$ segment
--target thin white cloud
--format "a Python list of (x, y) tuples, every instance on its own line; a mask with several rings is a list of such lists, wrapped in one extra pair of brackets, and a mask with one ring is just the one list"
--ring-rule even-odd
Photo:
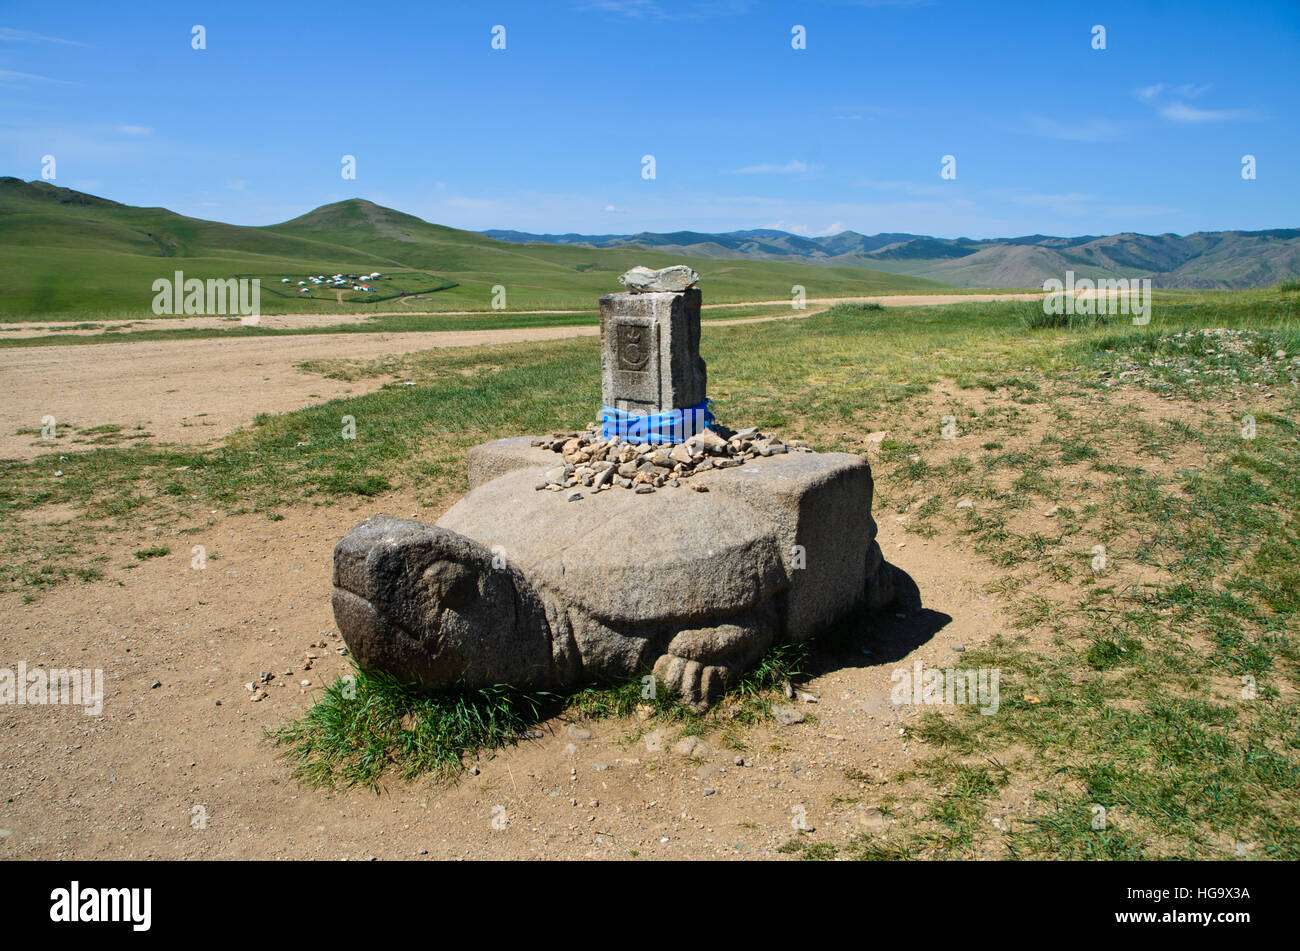
[(751, 0), (714, 0), (692, 3), (688, 9), (670, 9), (656, 0), (589, 0), (579, 5), (579, 9), (616, 15), (636, 20), (683, 20), (702, 19), (710, 17), (739, 15), (749, 12), (752, 6)]
[(815, 228), (797, 221), (783, 220), (760, 223), (757, 230), (769, 230), (782, 231), (803, 237), (818, 237), (838, 234), (848, 229), (838, 220), (823, 228)]
[(1173, 102), (1161, 107), (1159, 111), (1162, 116), (1171, 121), (1183, 123), (1194, 123), (1228, 121), (1248, 119), (1253, 117), (1253, 113), (1249, 110), (1213, 110), (1197, 108), (1182, 102)]
[(1059, 217), (1134, 218), (1181, 214), (1181, 209), (1170, 205), (1119, 203), (1103, 195), (1078, 192), (1057, 193), (1021, 192), (1009, 189), (989, 189), (980, 194), (988, 202), (1000, 205), (1016, 205), (1046, 212)]
[(800, 223), (781, 220), (762, 223), (757, 230), (764, 230), (783, 231), (788, 233), (806, 237), (812, 236), (812, 229), (808, 226)]
[[(181, 154), (195, 156), (206, 154), (200, 147), (161, 139), (151, 131), (148, 135), (123, 132), (124, 123), (103, 121), (54, 121), (34, 119), (13, 119), (0, 117), (0, 160), (12, 155), (35, 154), (52, 154), (58, 156), (61, 172), (76, 166), (87, 167), (117, 163), (126, 163), (134, 167), (147, 158), (157, 161), (168, 159), (178, 160)], [(70, 165), (64, 169), (65, 158)]]
[(858, 179), (851, 184), (856, 187), (880, 191), (899, 192), (915, 196), (930, 197), (947, 196), (953, 185), (918, 184), (914, 182), (895, 180)]
[[(896, 231), (942, 235), (971, 234), (989, 236), (1030, 233), (1024, 221), (988, 216), (976, 202), (962, 198), (873, 202), (811, 201), (743, 195), (693, 194), (679, 196), (683, 200), (666, 205), (633, 189), (625, 200), (618, 201), (620, 228), (628, 233), (692, 230), (709, 233), (768, 227), (809, 236), (853, 230), (865, 233)], [(473, 230), (501, 228), (540, 233), (604, 233), (613, 218), (583, 195), (527, 191), (502, 193), (494, 190), (490, 195), (465, 194), (426, 196), (415, 202), (370, 196), (375, 200), (441, 224)], [(682, 213), (683, 206), (691, 208), (688, 216)]]
[(1055, 214), (1072, 216), (1083, 215), (1092, 210), (1091, 205), (1095, 200), (1094, 196), (1081, 193), (1031, 193), (1011, 196), (1011, 201), (1028, 207), (1050, 211)]
[(1127, 218), (1140, 217), (1165, 216), (1175, 214), (1182, 214), (1181, 209), (1175, 206), (1169, 205), (1135, 204), (1117, 204), (1102, 206), (1097, 210), (1109, 217)]
[(660, 19), (667, 15), (655, 0), (590, 0), (583, 5), (583, 9), (616, 14), (635, 19), (643, 19), (647, 18)]
[(138, 125), (124, 124), (116, 126), (116, 131), (126, 135), (147, 135), (153, 132), (153, 128)]
[(9, 85), (21, 85), (32, 82), (46, 83), (58, 85), (75, 85), (72, 82), (40, 75), (4, 69), (0, 69), (0, 84)]
[(1160, 117), (1172, 122), (1187, 124), (1243, 120), (1257, 117), (1253, 110), (1231, 109), (1203, 109), (1188, 104), (1186, 100), (1198, 98), (1212, 88), (1211, 83), (1199, 84), (1186, 83), (1171, 87), (1163, 82), (1152, 85), (1138, 88), (1133, 92), (1136, 98), (1152, 106)]
[(884, 7), (888, 6), (905, 7), (927, 6), (932, 4), (935, 0), (835, 0), (836, 5), (841, 5), (867, 7)]
[(801, 174), (809, 171), (809, 166), (806, 162), (799, 160), (793, 160), (784, 164), (766, 163), (749, 166), (734, 170), (732, 174)]
[(83, 47), (90, 46), (83, 42), (56, 37), (52, 37), (7, 27), (0, 27), (0, 41), (40, 43), (50, 43)]
[(1121, 121), (1107, 118), (1085, 118), (1064, 120), (1040, 116), (1031, 116), (1019, 127), (1019, 131), (1044, 137), (1068, 141), (1108, 141), (1120, 138), (1129, 131), (1127, 124)]
[(868, 105), (844, 105), (836, 108), (829, 118), (840, 121), (861, 121), (891, 114), (892, 110), (885, 107)]

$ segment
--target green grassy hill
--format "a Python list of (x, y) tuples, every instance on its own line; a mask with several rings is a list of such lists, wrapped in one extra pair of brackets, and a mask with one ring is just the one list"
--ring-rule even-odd
[[(182, 270), (186, 278), (260, 277), (263, 282), (262, 313), (411, 310), (489, 310), (495, 284), (506, 287), (508, 309), (592, 309), (599, 294), (620, 290), (616, 276), (637, 263), (655, 267), (684, 262), (699, 271), (707, 303), (790, 298), (792, 284), (802, 284), (810, 297), (933, 291), (947, 286), (926, 279), (852, 267), (827, 267), (798, 262), (712, 260), (644, 249), (601, 249), (501, 242), (478, 233), (443, 227), (357, 198), (324, 206), (291, 221), (265, 227), (237, 226), (187, 217), (164, 209), (134, 207), (37, 181), (0, 177), (0, 322), (152, 316), (153, 282)], [(301, 295), (273, 292), (270, 285), (324, 273), (368, 273), (403, 274), (402, 290), (424, 291), (422, 300), (409, 301), (376, 292), (374, 303), (331, 300), (328, 294)]]

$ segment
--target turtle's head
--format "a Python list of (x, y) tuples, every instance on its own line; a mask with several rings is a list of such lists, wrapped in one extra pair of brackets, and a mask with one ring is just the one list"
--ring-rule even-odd
[(541, 605), (518, 573), (481, 544), (455, 532), (415, 520), (375, 517), (361, 523), (336, 544), (334, 556), (332, 601), (336, 622), (360, 668), (385, 671), (403, 681), (418, 681), (433, 688), (463, 681), (468, 685), (545, 682), (551, 668), (549, 639)]

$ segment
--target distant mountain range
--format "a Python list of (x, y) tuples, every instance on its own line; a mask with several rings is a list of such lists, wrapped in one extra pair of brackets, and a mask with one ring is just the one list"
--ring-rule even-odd
[(1154, 286), (1172, 288), (1227, 289), (1267, 286), (1300, 276), (1300, 228), (1251, 231), (1199, 232), (1185, 236), (1124, 233), (1107, 236), (1056, 237), (1038, 234), (1004, 239), (948, 239), (903, 233), (861, 234), (851, 231), (821, 237), (807, 237), (776, 230), (759, 229), (720, 233), (680, 232), (621, 235), (532, 234), (508, 230), (489, 230), (482, 233), (500, 241), (603, 248), (643, 247), (692, 257), (781, 261), (797, 260), (826, 265), (863, 267), (968, 287), (1038, 287), (1048, 278), (1062, 279), (1068, 269), (1080, 277), (1151, 277)]

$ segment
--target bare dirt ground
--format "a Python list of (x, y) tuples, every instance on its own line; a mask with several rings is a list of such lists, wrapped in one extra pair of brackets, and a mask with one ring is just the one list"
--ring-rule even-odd
[[(864, 794), (863, 774), (881, 780), (919, 754), (903, 731), (916, 715), (890, 706), (891, 672), (901, 664), (954, 665), (953, 645), (980, 645), (1006, 626), (977, 566), (948, 539), (902, 539), (889, 517), (880, 524), (886, 555), (914, 576), (928, 609), (916, 618), (883, 620), (881, 629), (898, 651), (825, 673), (804, 687), (818, 702), (800, 704), (805, 724), (744, 728), (745, 752), (726, 749), (712, 735), (688, 756), (672, 750), (680, 737), (671, 725), (658, 736), (637, 721), (547, 722), (542, 736), (480, 762), (478, 772), (453, 785), (392, 781), (380, 796), (367, 789), (321, 791), (298, 784), (264, 731), (303, 713), (322, 686), (349, 670), (329, 608), (331, 548), (341, 533), (371, 513), (438, 516), (394, 495), (350, 508), (298, 507), (273, 524), (257, 516), (222, 517), (193, 512), (205, 531), (182, 537), (144, 527), (112, 544), (113, 565), (129, 565), (132, 549), (167, 543), (174, 553), (127, 570), (123, 580), (59, 586), (24, 606), (19, 593), (0, 594), (0, 648), (10, 664), (104, 669), (104, 713), (89, 717), (76, 707), (8, 706), (1, 726), (6, 754), (0, 767), (0, 858), (631, 858), (775, 857), (800, 822), (831, 842), (890, 822), (865, 805), (838, 801)], [(266, 700), (252, 703), (244, 685), (266, 671), (276, 674)], [(206, 569), (191, 569), (191, 545), (206, 547)]]
[[(339, 536), (362, 518), (381, 513), (437, 519), (406, 496), (390, 494), (352, 505), (285, 507), (282, 521), (196, 509), (166, 528), (141, 524), (99, 543), (108, 560), (105, 580), (59, 584), (27, 603), (23, 590), (0, 594), (0, 666), (103, 669), (105, 694), (100, 717), (69, 706), (7, 706), (0, 722), (0, 858), (632, 858), (769, 858), (803, 826), (818, 840), (837, 842), (858, 831), (882, 831), (893, 821), (871, 806), (874, 785), (925, 754), (906, 732), (925, 708), (893, 708), (891, 674), (901, 665), (956, 666), (955, 646), (978, 647), (1009, 627), (994, 597), (985, 592), (989, 570), (955, 533), (905, 538), (899, 516), (877, 511), (885, 555), (916, 581), (925, 610), (915, 617), (880, 619), (878, 633), (886, 648), (823, 673), (803, 687), (817, 702), (798, 703), (806, 722), (741, 728), (745, 750), (726, 749), (714, 734), (687, 755), (674, 751), (678, 729), (624, 720), (543, 723), (542, 736), (480, 761), (477, 772), (450, 786), (390, 780), (380, 796), (368, 789), (322, 791), (299, 784), (266, 732), (302, 714), (322, 687), (350, 669), (329, 606), (331, 550)], [(58, 412), (82, 425), (139, 419), (159, 438), (209, 443), (262, 411), (281, 411), (363, 388), (298, 372), (293, 364), (317, 356), (367, 357), (418, 349), (596, 333), (595, 327), (566, 327), (540, 335), (534, 330), (302, 337), (0, 351), (7, 392), (6, 431)], [(274, 672), (268, 698), (254, 703), (244, 685)], [(27, 438), (6, 436), (0, 452), (28, 452)], [(170, 554), (140, 562), (131, 553), (164, 544)], [(206, 567), (191, 567), (196, 544), (206, 551)], [(71, 518), (73, 512), (46, 511), (43, 518)], [(1002, 805), (1014, 816), (1022, 801)]]
[[(908, 573), (921, 593), (922, 612), (876, 620), (870, 653), (842, 658), (801, 686), (816, 702), (794, 701), (806, 720), (794, 725), (732, 726), (744, 749), (727, 748), (716, 730), (690, 751), (679, 751), (680, 727), (630, 719), (543, 722), (539, 737), (479, 760), (476, 773), (451, 784), (389, 778), (379, 795), (367, 788), (322, 790), (299, 783), (267, 732), (305, 713), (322, 687), (351, 670), (329, 606), (332, 545), (346, 530), (373, 514), (435, 519), (442, 513), (396, 491), (374, 500), (281, 508), (277, 522), (255, 514), (227, 515), (194, 504), (165, 526), (140, 523), (99, 539), (104, 579), (0, 594), (0, 667), (103, 669), (103, 715), (89, 716), (73, 706), (5, 706), (0, 731), (0, 858), (626, 859), (783, 858), (780, 848), (793, 838), (839, 846), (854, 833), (887, 834), (930, 808), (933, 789), (910, 789), (900, 774), (935, 752), (914, 738), (913, 727), (933, 707), (892, 705), (893, 674), (901, 668), (961, 667), (962, 653), (1014, 632), (1000, 596), (988, 592), (999, 571), (974, 551), (959, 522), (938, 521), (933, 537), (904, 530), (920, 504), (877, 496), (876, 516), (885, 557)], [(1021, 822), (1033, 814), (1036, 788), (1016, 782), (990, 805), (989, 823)], [(942, 380), (930, 393), (936, 410), (991, 400)], [(1037, 439), (1055, 417), (1036, 403), (1026, 436)], [(1161, 401), (1143, 396), (1130, 404), (1144, 418), (1169, 413)], [(275, 675), (261, 702), (244, 687), (264, 671)], [(985, 437), (972, 432), (941, 452), (966, 451)], [(1020, 515), (1043, 531), (1052, 513), (1036, 509)], [(137, 562), (132, 552), (163, 545), (165, 556)], [(76, 513), (49, 507), (42, 518), (70, 520)], [(206, 566), (193, 568), (193, 546), (204, 546)]]
[[(30, 458), (52, 451), (51, 442), (40, 437), (41, 420), (48, 416), (83, 429), (107, 425), (121, 426), (124, 433), (170, 442), (205, 445), (251, 422), (257, 414), (286, 412), (348, 394), (366, 393), (385, 384), (381, 377), (346, 383), (299, 372), (295, 364), (317, 358), (365, 359), (432, 348), (538, 341), (599, 334), (595, 325), (488, 330), (331, 334), (57, 346), (0, 349), (0, 377), (7, 397), (0, 409), (0, 458)], [(999, 295), (928, 295), (920, 297), (871, 298), (892, 304), (935, 304), (999, 299)], [(837, 300), (810, 301), (810, 309), (786, 315), (711, 322), (717, 325), (810, 316)], [(271, 320), (338, 320), (330, 315), (301, 316)], [(1016, 299), (1041, 295), (1001, 295)]]
[[(197, 315), (184, 317), (149, 317), (86, 321), (91, 327), (83, 327), (74, 322), (26, 321), (0, 324), (0, 339), (31, 336), (40, 331), (72, 336), (97, 334), (106, 329), (154, 330), (227, 329), (240, 326), (241, 318), (235, 316)], [(539, 316), (575, 313), (575, 309), (562, 310), (521, 310), (385, 311), (333, 314), (328, 313), (261, 315), (256, 326), (272, 329), (295, 330), (362, 323), (373, 318), (389, 316), (431, 317), (524, 315)], [(887, 306), (927, 306), (1002, 300), (1032, 300), (1041, 297), (1041, 293), (1017, 294), (961, 294), (893, 295), (870, 297), (809, 298), (806, 303), (820, 308), (838, 303), (872, 302)], [(788, 299), (767, 301), (710, 304), (708, 309), (762, 306), (785, 306), (791, 304)]]
[(31, 433), (47, 415), (80, 428), (119, 424), (127, 433), (139, 427), (158, 441), (205, 445), (252, 421), (257, 414), (289, 411), (345, 395), (380, 388), (382, 379), (343, 383), (298, 371), (297, 362), (323, 357), (370, 358), (431, 348), (493, 344), (599, 334), (598, 326), (501, 330), (314, 335), (79, 345), (0, 350), (0, 374), (8, 397), (0, 411), (0, 458), (30, 458), (51, 450), (51, 443)]
[[(149, 330), (227, 330), (240, 327), (242, 323), (240, 316), (197, 315), (186, 317), (158, 317), (123, 319), (95, 320), (60, 324), (47, 321), (17, 322), (0, 325), (0, 339), (22, 338), (44, 334), (61, 336), (80, 336), (99, 335), (105, 330), (129, 330), (133, 332)], [(262, 315), (257, 318), (256, 326), (279, 330), (296, 330), (362, 323), (381, 314), (359, 313), (328, 314)]]

